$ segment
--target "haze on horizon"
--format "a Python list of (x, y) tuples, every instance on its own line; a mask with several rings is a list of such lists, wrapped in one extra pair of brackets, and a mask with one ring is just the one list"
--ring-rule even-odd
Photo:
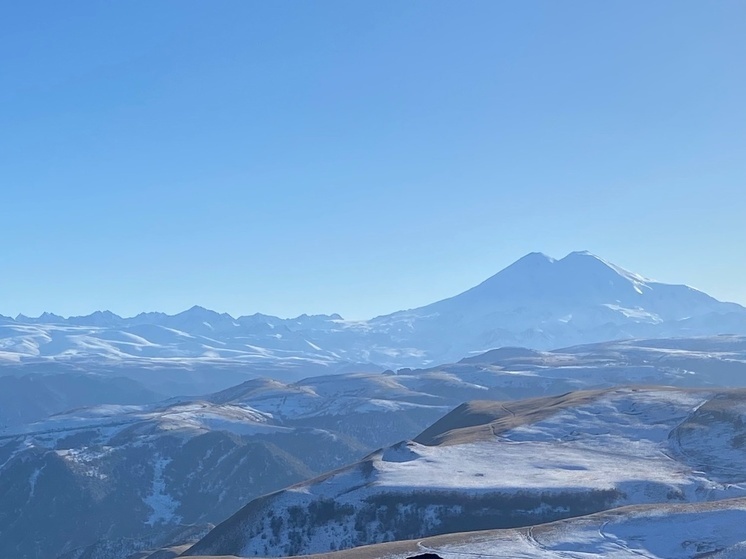
[(179, 312), (196, 304), (236, 316), (260, 312), (282, 316), (336, 312), (347, 318), (366, 318), (439, 300), (470, 288), (529, 252), (540, 251), (556, 258), (583, 248), (629, 270), (664, 282), (689, 284), (718, 298), (745, 304), (746, 112), (742, 109), (746, 91), (746, 4), (732, 0), (706, 4), (692, 1), (577, 3), (328, 2), (308, 4), (172, 1), (153, 3), (140, 0), (126, 4), (8, 3), (0, 18), (0, 50), (9, 52), (0, 75), (0, 159), (4, 244), (0, 315), (81, 314), (107, 309), (126, 317), (144, 311)]
[[(577, 274), (585, 274), (585, 281), (594, 281), (588, 276), (597, 276), (601, 269), (608, 269), (622, 278), (632, 279), (633, 282), (638, 280), (643, 282), (656, 283), (656, 279), (643, 276), (632, 271), (620, 267), (588, 251), (575, 251), (566, 255), (562, 258), (556, 258), (538, 251), (525, 255), (501, 270), (496, 274), (473, 286), (457, 294), (452, 294), (439, 300), (450, 299), (458, 295), (463, 295), (472, 288), (479, 286), (480, 288), (492, 283), (497, 279), (519, 267), (524, 271), (520, 273), (525, 274), (526, 264), (531, 269), (537, 261), (550, 263), (554, 265), (561, 265), (574, 259), (574, 264), (570, 265), (575, 269), (573, 282), (581, 280)], [(207, 313), (224, 312), (206, 308), (200, 305), (194, 305), (176, 312), (163, 314), (172, 316), (180, 314), (189, 314), (194, 311), (201, 312), (207, 311)], [(55, 319), (61, 316), (57, 313), (46, 312), (39, 316), (27, 315), (20, 313), (13, 317), (23, 322), (29, 318), (52, 319), (53, 324)], [(300, 318), (309, 314), (330, 315), (340, 319), (339, 313), (302, 313), (294, 316), (278, 317), (285, 319)], [(131, 315), (117, 315), (121, 318), (128, 319), (154, 311), (141, 311)], [(85, 316), (90, 316), (111, 313), (110, 309), (99, 309)], [(567, 276), (562, 278), (558, 277), (553, 278), (549, 277), (544, 279), (560, 283), (567, 282)], [(67, 319), (81, 317), (81, 315), (64, 315), (60, 318)], [(396, 310), (414, 310), (414, 306)], [(364, 319), (373, 319), (382, 315), (364, 317)], [(248, 315), (234, 314), (233, 319)], [(588, 262), (594, 262), (592, 269), (588, 268)], [(351, 321), (361, 320), (358, 316)], [(342, 317), (342, 319), (349, 320), (349, 317)], [(436, 303), (439, 301), (431, 301), (427, 303)], [(156, 315), (163, 311), (155, 311)], [(547, 274), (546, 269), (541, 274)], [(672, 284), (674, 286), (687, 284)], [(579, 266), (579, 262), (584, 262)], [(537, 279), (535, 275), (533, 279)]]

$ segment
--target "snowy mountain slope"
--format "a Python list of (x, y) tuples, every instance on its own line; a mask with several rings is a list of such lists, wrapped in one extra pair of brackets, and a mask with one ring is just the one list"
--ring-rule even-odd
[(406, 559), (426, 553), (436, 554), (444, 559), (484, 558), (559, 559), (586, 559), (590, 557), (607, 557), (611, 559), (636, 559), (640, 557), (674, 559), (740, 559), (746, 556), (746, 539), (742, 527), (746, 519), (746, 499), (737, 498), (705, 503), (663, 504), (628, 506), (584, 516), (526, 528), (474, 531), (365, 546), (347, 550), (310, 556), (315, 559)]
[[(579, 346), (556, 352), (542, 352), (517, 348), (505, 348), (466, 358), (456, 363), (420, 370), (403, 369), (397, 372), (344, 374), (313, 377), (290, 384), (271, 379), (255, 379), (201, 398), (213, 404), (228, 404), (256, 409), (286, 424), (313, 426), (338, 430), (360, 425), (348, 422), (349, 416), (364, 414), (380, 423), (393, 412), (404, 412), (397, 415), (404, 427), (399, 431), (393, 424), (385, 435), (403, 438), (411, 437), (463, 401), (475, 399), (514, 399), (553, 394), (586, 388), (611, 386), (625, 383), (660, 384), (679, 386), (746, 386), (746, 338), (734, 337), (626, 341)], [(131, 391), (127, 380), (69, 373), (62, 375), (29, 375), (17, 377), (1, 377), (3, 412), (12, 412), (14, 405), (25, 407), (32, 396), (41, 405), (46, 388), (56, 396), (71, 391), (91, 399), (116, 398), (112, 403), (138, 402), (138, 398), (152, 397), (147, 391)], [(62, 402), (53, 402), (55, 407), (80, 405), (66, 397)], [(375, 445), (376, 431), (372, 430), (365, 442)], [(415, 424), (407, 425), (405, 418), (418, 418)], [(87, 387), (90, 380), (95, 380), (95, 389)], [(11, 426), (24, 423), (20, 421), (5, 423)], [(31, 428), (38, 430), (45, 422), (41, 422)], [(62, 415), (49, 421), (54, 424)]]
[(380, 450), (358, 463), (251, 502), (189, 550), (188, 555), (227, 554), (277, 556), (326, 552), (365, 544), (468, 530), (525, 526), (599, 511), (622, 505), (663, 502), (697, 502), (746, 496), (746, 471), (736, 465), (746, 460), (746, 448), (737, 443), (745, 436), (746, 392), (731, 390), (640, 388), (620, 388), (580, 392), (522, 402), (482, 402), (460, 407), (415, 440)]
[[(131, 319), (118, 319), (109, 324), (102, 324), (94, 320), (92, 325), (83, 325), (77, 317), (63, 323), (27, 323), (15, 321), (0, 322), (0, 375), (4, 369), (14, 372), (34, 372), (34, 368), (45, 370), (93, 370), (114, 375), (129, 375), (136, 371), (158, 371), (159, 376), (168, 377), (171, 371), (190, 372), (210, 371), (223, 369), (228, 377), (222, 386), (209, 386), (202, 382), (195, 390), (215, 390), (252, 377), (270, 374), (286, 380), (297, 380), (311, 374), (336, 372), (350, 365), (345, 358), (309, 343), (301, 333), (280, 329), (283, 333), (246, 332), (237, 321), (219, 328), (186, 316), (179, 325), (192, 330), (188, 332), (157, 324), (130, 323)], [(202, 316), (204, 309), (193, 309), (181, 314)], [(361, 370), (373, 370), (370, 366), (359, 365)]]
[[(7, 490), (0, 506), (0, 539), (18, 556), (19, 534), (44, 532), (44, 540), (60, 552), (84, 546), (87, 559), (120, 559), (111, 548), (118, 541), (118, 551), (169, 544), (183, 522), (195, 523), (198, 528), (222, 520), (253, 497), (350, 462), (371, 451), (417, 435), (466, 400), (480, 399), (511, 400), (632, 382), (689, 386), (746, 385), (746, 338), (720, 337), (708, 339), (627, 341), (571, 348), (562, 352), (544, 352), (508, 347), (429, 369), (319, 376), (288, 384), (272, 379), (257, 379), (196, 399), (178, 398), (162, 404), (84, 408), (0, 432), (0, 491)], [(62, 522), (67, 516), (49, 503), (54, 500), (83, 511), (81, 518), (92, 518), (83, 532)], [(148, 524), (155, 504), (172, 505), (179, 503), (169, 520)], [(53, 521), (44, 523), (34, 515), (41, 510), (50, 510)], [(110, 524), (118, 526), (116, 533), (108, 533)], [(681, 431), (681, 440), (687, 442), (687, 432)], [(152, 480), (160, 480), (154, 493)]]
[(746, 308), (732, 303), (723, 303), (688, 286), (662, 284), (627, 271), (587, 252), (574, 252), (557, 261), (540, 253), (531, 253), (479, 285), (459, 295), (422, 307), (362, 321), (345, 321), (338, 315), (301, 316), (287, 320), (260, 314), (235, 318), (197, 306), (173, 316), (160, 313), (144, 313), (127, 319), (101, 310), (88, 316), (65, 318), (47, 312), (39, 317), (0, 317), (0, 363), (20, 365), (44, 363), (148, 368), (174, 366), (184, 369), (217, 365), (245, 371), (286, 380), (334, 372), (351, 366), (376, 365), (387, 367), (418, 366), (456, 360), (468, 354), (502, 346), (520, 346), (545, 349), (616, 339), (729, 334), (746, 334)]
[[(742, 386), (746, 377), (746, 337), (720, 336), (719, 337), (675, 339), (665, 342), (633, 340), (574, 347), (559, 351), (545, 352), (515, 348), (504, 348), (474, 355), (452, 364), (413, 371), (422, 383), (441, 383), (450, 378), (450, 389), (459, 393), (462, 401), (481, 397), (515, 398), (597, 385), (601, 386), (629, 382), (682, 385), (709, 383)], [(120, 377), (130, 378), (149, 390), (172, 396), (203, 394), (241, 383), (247, 379), (265, 375), (292, 379), (305, 372), (311, 377), (325, 370), (326, 386), (335, 386), (337, 375), (344, 372), (344, 368), (329, 376), (330, 371), (298, 363), (286, 367), (276, 362), (268, 365), (246, 364), (241, 365), (223, 360), (206, 360), (188, 365), (161, 360), (155, 364), (151, 362), (131, 363), (72, 362), (26, 363), (19, 366), (0, 367), (0, 376), (10, 373), (20, 378), (28, 377), (21, 385), (54, 371), (59, 379), (68, 374), (75, 378), (92, 375), (87, 371), (97, 371), (94, 377), (105, 383)], [(4, 396), (11, 401), (24, 397), (22, 391), (15, 395), (12, 387)], [(411, 372), (403, 368), (397, 376), (401, 383)], [(475, 390), (493, 390), (489, 396), (480, 395)], [(62, 405), (49, 411), (58, 412), (66, 409)], [(101, 404), (111, 402), (110, 397), (100, 399)], [(362, 398), (373, 398), (372, 394), (363, 393)], [(80, 403), (96, 404), (95, 399)], [(368, 377), (378, 378), (377, 372)]]
[(7, 429), (0, 438), (0, 557), (49, 559), (60, 556), (115, 559), (141, 549), (171, 544), (224, 519), (251, 498), (359, 458), (371, 449), (353, 438), (327, 430), (282, 425), (270, 415), (245, 406), (197, 401), (184, 401), (167, 404), (129, 406), (113, 405), (88, 408), (54, 416), (35, 424)]
[(671, 348), (648, 347), (657, 342), (646, 340), (571, 348), (565, 353), (502, 348), (455, 363), (427, 369), (380, 373), (359, 373), (313, 377), (293, 384), (285, 384), (275, 380), (252, 380), (207, 397), (210, 401), (251, 407), (282, 421), (287, 425), (300, 425), (343, 432), (376, 447), (413, 436), (464, 401), (478, 399), (510, 400), (562, 393), (575, 390), (633, 383), (681, 386), (746, 386), (746, 338), (719, 337), (711, 339), (671, 340), (658, 342)]
[[(437, 346), (450, 348), (437, 357), (453, 359), (470, 351), (508, 345), (547, 349), (599, 341), (637, 337), (687, 336), (744, 332), (744, 307), (731, 303), (722, 303), (691, 287), (659, 283), (625, 270), (587, 252), (574, 252), (557, 261), (541, 253), (532, 253), (475, 287), (457, 296), (419, 308), (373, 319), (374, 328), (396, 333), (404, 344), (425, 349), (428, 356), (438, 351)], [(722, 317), (729, 317), (727, 325), (721, 322)]]
[[(655, 340), (639, 340), (579, 346), (556, 352), (542, 352), (517, 348), (504, 348), (469, 357), (457, 362), (427, 369), (380, 373), (353, 373), (313, 377), (290, 384), (271, 379), (254, 379), (200, 398), (214, 404), (229, 404), (254, 408), (286, 424), (311, 426), (336, 430), (361, 429), (366, 422), (376, 425), (366, 436), (366, 444), (380, 447), (393, 439), (377, 439), (378, 433), (385, 431), (385, 437), (409, 438), (463, 401), (477, 399), (514, 399), (553, 394), (586, 388), (632, 383), (683, 386), (746, 386), (746, 338), (732, 337)], [(69, 372), (63, 375), (28, 375), (17, 377), (0, 377), (0, 386), (5, 388), (0, 398), (4, 405), (3, 411), (12, 411), (14, 404), (23, 405), (35, 394), (41, 404), (43, 392), (35, 388), (51, 383), (49, 390), (59, 395), (65, 386), (93, 378), (107, 388), (115, 381), (120, 383), (113, 394), (103, 390), (110, 403), (138, 402), (139, 394), (130, 392), (121, 380)], [(349, 416), (364, 414), (371, 420), (350, 423)], [(85, 389), (80, 397), (89, 393), (91, 400), (104, 397), (97, 392)], [(400, 428), (389, 418), (392, 412), (404, 412), (397, 415)], [(73, 407), (78, 405), (74, 400), (66, 399)], [(391, 425), (385, 430), (380, 427), (385, 424)], [(23, 422), (6, 423), (12, 426)]]
[[(14, 487), (0, 505), (0, 541), (17, 557), (57, 556), (48, 552), (74, 554), (81, 548), (88, 559), (113, 559), (128, 550), (173, 543), (170, 539), (186, 522), (201, 526), (224, 519), (251, 498), (352, 461), (381, 446), (412, 436), (461, 402), (453, 388), (455, 379), (425, 372), (420, 382), (415, 375), (400, 382), (395, 375), (354, 374), (313, 378), (289, 385), (272, 379), (256, 379), (197, 400), (181, 398), (155, 405), (109, 405), (73, 410), (24, 426), (17, 426), (0, 431), (0, 489)], [(53, 522), (39, 523), (36, 511), (54, 510), (53, 501), (82, 510), (87, 529), (79, 531), (51, 514)], [(50, 547), (21, 554), (27, 539), (19, 540), (21, 533), (43, 537)], [(471, 393), (484, 393), (485, 387), (470, 388)], [(57, 490), (60, 483), (70, 487), (70, 492)]]

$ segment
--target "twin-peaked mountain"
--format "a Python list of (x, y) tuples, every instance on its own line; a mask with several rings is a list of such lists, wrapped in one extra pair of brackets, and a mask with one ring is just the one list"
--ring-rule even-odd
[[(51, 362), (73, 365), (93, 361), (99, 366), (131, 365), (161, 367), (189, 365), (192, 369), (219, 364), (227, 367), (251, 365), (258, 373), (288, 379), (355, 368), (418, 366), (457, 360), (463, 356), (497, 347), (512, 346), (548, 349), (615, 339), (728, 334), (746, 334), (746, 308), (733, 303), (723, 303), (692, 287), (659, 283), (627, 271), (586, 252), (574, 252), (558, 261), (540, 253), (531, 253), (474, 288), (453, 297), (426, 306), (361, 321), (347, 321), (337, 314), (308, 316), (285, 319), (258, 314), (236, 318), (199, 307), (177, 314), (145, 313), (127, 319), (100, 311), (87, 316), (66, 318), (46, 313), (38, 317), (0, 318), (0, 362), (29, 364)], [(216, 389), (220, 386), (204, 386), (200, 389)]]
[(401, 336), (401, 341), (425, 350), (429, 356), (445, 350), (445, 357), (455, 358), (457, 354), (465, 355), (472, 351), (504, 346), (516, 346), (545, 349), (623, 338), (711, 335), (743, 331), (746, 326), (746, 309), (737, 304), (721, 302), (689, 286), (659, 283), (627, 271), (586, 252), (575, 252), (558, 261), (540, 253), (529, 254), (479, 285), (457, 296), (420, 308), (373, 319), (374, 328)]

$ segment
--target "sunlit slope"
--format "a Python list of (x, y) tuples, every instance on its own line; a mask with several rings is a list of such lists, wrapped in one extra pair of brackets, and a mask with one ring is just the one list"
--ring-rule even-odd
[(746, 400), (742, 391), (686, 390), (663, 388), (623, 388), (580, 392), (520, 402), (475, 402), (460, 407), (413, 441), (386, 448), (356, 464), (254, 501), (216, 528), (187, 553), (194, 555), (224, 554), (277, 556), (326, 552), (365, 544), (469, 530), (526, 526), (631, 504), (701, 502), (746, 495), (746, 471), (734, 465), (746, 460), (746, 450), (738, 443), (745, 435)]

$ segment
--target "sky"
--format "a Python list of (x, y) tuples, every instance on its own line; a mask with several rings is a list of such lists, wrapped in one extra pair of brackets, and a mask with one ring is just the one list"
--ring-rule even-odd
[(532, 250), (558, 257), (575, 250), (589, 250), (614, 263), (660, 281), (690, 284), (722, 299), (746, 303), (746, 4), (742, 1), (565, 1), (316, 0), (308, 2), (152, 0), (112, 2), (3, 2), (0, 19), (0, 315), (56, 313), (68, 316), (107, 309), (125, 316), (153, 310), (175, 313), (197, 304), (236, 316), (261, 312), (282, 316), (337, 312), (348, 318), (366, 318), (435, 301), (466, 290)]

